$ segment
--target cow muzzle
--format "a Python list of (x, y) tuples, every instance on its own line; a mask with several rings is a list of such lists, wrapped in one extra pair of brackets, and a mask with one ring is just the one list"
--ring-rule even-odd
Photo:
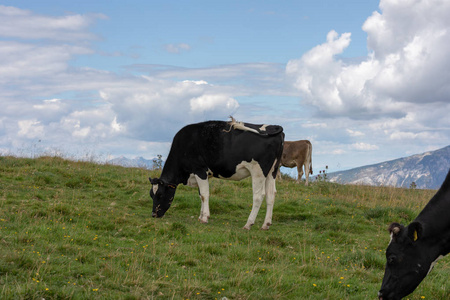
[(378, 293), (378, 299), (381, 300), (395, 300), (399, 299), (400, 300), (401, 298), (396, 297), (393, 292), (389, 293), (384, 292), (386, 291), (380, 290)]
[(152, 212), (152, 217), (155, 218), (162, 218), (164, 215), (164, 213), (160, 212)]

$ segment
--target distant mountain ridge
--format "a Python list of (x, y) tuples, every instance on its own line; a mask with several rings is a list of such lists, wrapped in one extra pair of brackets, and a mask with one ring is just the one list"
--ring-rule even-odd
[(450, 145), (441, 149), (394, 160), (367, 166), (360, 167), (344, 171), (328, 173), (326, 178), (331, 182), (380, 186), (391, 186), (408, 188), (415, 184), (415, 187), (423, 189), (438, 189), (443, 182), (450, 168)]
[(117, 165), (127, 167), (134, 167), (143, 168), (151, 170), (156, 168), (157, 167), (155, 161), (158, 158), (154, 158), (150, 160), (148, 160), (142, 157), (136, 157), (131, 159), (124, 156), (121, 156), (107, 161), (106, 163), (114, 165)]
[[(450, 146), (440, 149), (380, 163), (356, 168), (344, 171), (328, 173), (326, 178), (331, 182), (335, 182), (345, 184), (357, 184), (379, 186), (391, 186), (409, 188), (413, 182), (417, 188), (426, 189), (438, 189), (443, 182), (450, 168)], [(159, 158), (154, 158), (149, 160), (142, 157), (129, 158), (122, 156), (107, 161), (106, 163), (128, 167), (136, 167), (149, 169), (149, 170), (157, 168), (155, 161)], [(165, 161), (160, 161), (162, 166)]]

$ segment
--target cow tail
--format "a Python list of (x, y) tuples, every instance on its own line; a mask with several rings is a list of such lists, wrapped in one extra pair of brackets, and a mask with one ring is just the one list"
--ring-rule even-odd
[(308, 148), (309, 152), (309, 172), (312, 176), (313, 173), (312, 164), (312, 144), (310, 143)]

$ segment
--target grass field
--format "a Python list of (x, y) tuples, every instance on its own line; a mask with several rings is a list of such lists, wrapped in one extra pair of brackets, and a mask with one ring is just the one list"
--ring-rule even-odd
[[(375, 299), (384, 273), (384, 252), (389, 240), (387, 228), (392, 221), (410, 223), (436, 191), (341, 185), (315, 181), (308, 188), (288, 179), (277, 183), (277, 192), (272, 226), (268, 232), (260, 230), (265, 215), (265, 204), (261, 209), (254, 227), (249, 231), (242, 229), (252, 208), (251, 180), (236, 182), (211, 179), (211, 218), (208, 224), (199, 224), (200, 201), (196, 189), (179, 186), (172, 206), (163, 219), (152, 219), (148, 177), (158, 176), (158, 172), (141, 169), (72, 161), (56, 157), (18, 158), (0, 156), (0, 299), (255, 299)], [(450, 262), (443, 258), (409, 299), (449, 299), (448, 283)]]

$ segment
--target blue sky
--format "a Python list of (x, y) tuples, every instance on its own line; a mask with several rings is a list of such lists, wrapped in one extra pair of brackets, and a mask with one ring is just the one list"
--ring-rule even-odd
[(450, 45), (450, 4), (441, 0), (321, 1), (122, 1), (17, 1), (3, 1), (0, 5), (0, 102), (4, 108), (0, 113), (0, 154), (31, 155), (35, 153), (56, 153), (74, 157), (93, 156), (101, 160), (119, 156), (153, 158), (158, 154), (167, 155), (173, 135), (185, 124), (214, 119), (226, 120), (231, 113), (236, 119), (249, 122), (278, 124), (284, 127), (287, 140), (309, 139), (313, 145), (313, 166), (316, 172), (328, 166), (330, 172), (384, 161), (440, 148), (448, 145), (450, 136), (449, 100), (450, 88), (449, 61)]
[[(93, 42), (93, 46), (99, 53), (90, 57), (78, 58), (74, 65), (80, 66), (87, 65), (109, 70), (120, 71), (121, 66), (141, 62), (193, 68), (206, 67), (222, 64), (231, 64), (253, 62), (272, 62), (285, 64), (286, 62), (322, 42), (327, 33), (332, 29), (342, 32), (346, 32), (352, 29), (353, 44), (344, 54), (350, 57), (365, 56), (367, 52), (366, 35), (361, 28), (365, 18), (378, 8), (378, 1), (226, 1), (221, 3), (209, 1), (133, 1), (126, 5), (121, 1), (45, 1), (41, 2), (27, 1), (9, 1), (11, 5), (25, 9), (30, 9), (42, 15), (62, 16), (69, 13), (83, 14), (94, 13), (104, 14), (105, 19), (96, 22), (91, 31), (97, 34), (100, 40)], [(104, 55), (116, 55), (120, 53), (120, 59), (109, 60)], [(189, 45), (189, 50), (180, 48), (180, 44)], [(171, 52), (167, 48), (168, 44), (174, 46)]]

